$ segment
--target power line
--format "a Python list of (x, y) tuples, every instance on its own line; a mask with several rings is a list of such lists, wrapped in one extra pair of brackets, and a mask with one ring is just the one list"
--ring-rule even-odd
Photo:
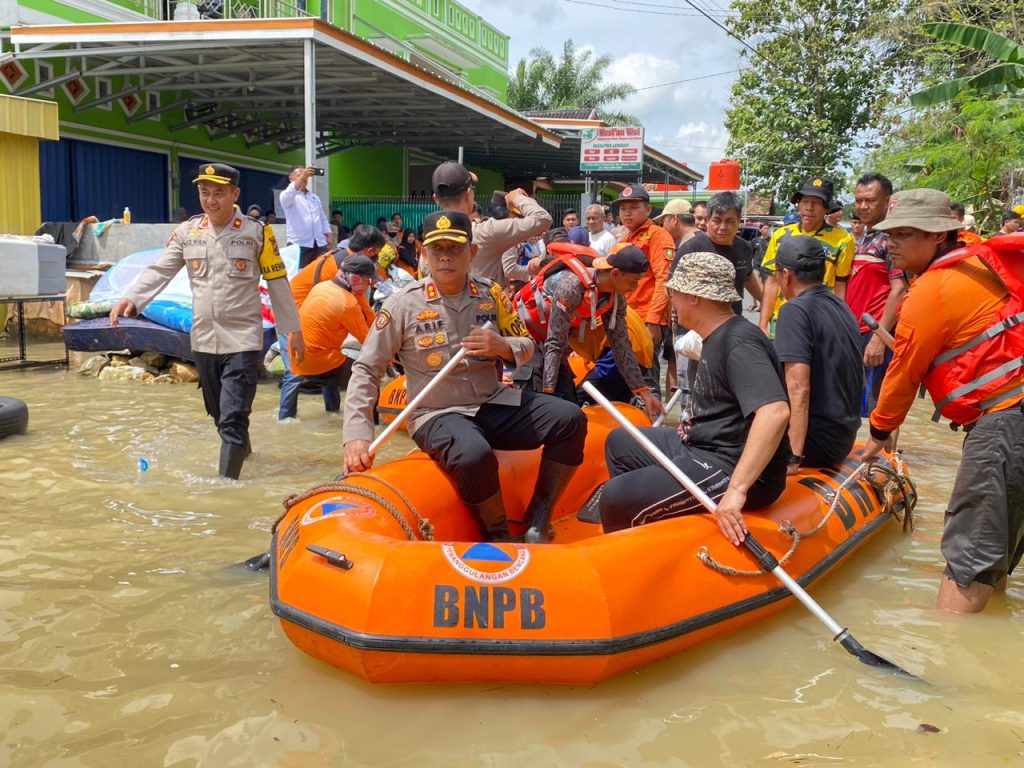
[[(680, 11), (680, 7), (674, 4), (667, 4), (643, 2), (640, 0), (612, 0), (610, 1), (627, 5), (633, 5), (647, 7), (669, 9), (669, 10)], [(736, 12), (729, 11), (718, 7), (714, 15), (728, 16), (735, 15)]]
[(708, 20), (723, 31), (729, 36), (735, 39), (752, 52), (756, 56), (760, 57), (761, 55), (756, 49), (725, 26), (716, 19), (705, 10), (696, 5), (692, 0), (684, 0), (685, 3), (698, 12)]
[(699, 76), (647, 86), (633, 89), (636, 92), (644, 91), (646, 90), (680, 84), (732, 74), (740, 71), (739, 68), (727, 71)]
[[(595, 2), (591, 2), (587, 0), (566, 0), (566, 2), (609, 10), (631, 13), (679, 17), (703, 17), (706, 15), (699, 12), (693, 13), (682, 11), (665, 11), (647, 10), (644, 8), (636, 8), (622, 7), (617, 4), (608, 4)], [(672, 6), (659, 6), (653, 7), (674, 7)], [(625, 0), (616, 0), (616, 2), (622, 2)], [(640, 4), (648, 6), (651, 4)]]

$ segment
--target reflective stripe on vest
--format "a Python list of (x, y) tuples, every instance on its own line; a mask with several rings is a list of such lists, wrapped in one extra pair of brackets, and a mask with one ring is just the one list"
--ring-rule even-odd
[(1017, 325), (1024, 321), (1024, 312), (1006, 318), (1000, 322), (993, 325), (963, 344), (945, 352), (936, 357), (930, 368), (942, 364)]
[(1010, 296), (987, 328), (967, 341), (938, 355), (926, 371), (923, 381), (935, 403), (934, 422), (943, 416), (955, 423), (969, 424), (990, 409), (1018, 396), (1024, 387), (1019, 380), (1024, 366), (1024, 236), (1009, 235), (981, 244), (958, 248), (935, 259), (928, 267), (928, 271), (951, 267), (971, 257), (977, 257), (1001, 282)]
[[(953, 402), (1002, 377), (1024, 366), (1024, 357), (1020, 357), (994, 369), (954, 390), (941, 400), (935, 404), (936, 409), (931, 420), (936, 422), (941, 419), (941, 410)], [(1003, 401), (999, 398), (998, 402)]]

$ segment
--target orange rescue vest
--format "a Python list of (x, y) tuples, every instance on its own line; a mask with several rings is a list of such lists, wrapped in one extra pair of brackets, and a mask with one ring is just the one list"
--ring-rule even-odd
[[(935, 403), (933, 422), (944, 416), (956, 424), (970, 424), (990, 409), (1024, 392), (1024, 233), (993, 238), (985, 242), (954, 250), (936, 259), (927, 269), (947, 268), (975, 255), (997, 276), (1009, 293), (1009, 298), (993, 323), (986, 330), (962, 344), (939, 355), (925, 374), (923, 383)], [(1019, 380), (1016, 386), (993, 395), (1015, 380)]]
[(581, 340), (586, 331), (588, 322), (591, 329), (596, 328), (601, 316), (617, 306), (618, 293), (598, 293), (594, 272), (589, 265), (598, 254), (592, 248), (568, 243), (552, 243), (547, 246), (548, 253), (555, 255), (528, 284), (523, 286), (516, 298), (516, 306), (520, 317), (534, 339), (541, 344), (546, 340), (553, 296), (558, 283), (565, 275), (574, 274), (583, 284), (585, 291), (584, 300), (573, 310), (571, 328), (579, 328)]

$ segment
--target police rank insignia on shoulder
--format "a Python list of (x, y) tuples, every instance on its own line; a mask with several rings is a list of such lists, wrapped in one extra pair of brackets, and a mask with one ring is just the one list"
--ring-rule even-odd
[(375, 326), (378, 330), (382, 330), (388, 326), (391, 320), (391, 314), (386, 310), (382, 309), (378, 314), (375, 321)]
[(440, 313), (436, 311), (432, 310), (423, 310), (416, 315), (416, 320), (421, 321), (427, 321), (436, 319), (440, 317)]
[(241, 219), (236, 217), (233, 221), (232, 225), (233, 229), (240, 230), (242, 225), (242, 221)]
[(470, 296), (475, 297), (479, 297), (480, 295), (478, 286), (474, 280), (470, 279), (469, 282), (469, 292)]
[(433, 352), (428, 355), (426, 359), (427, 365), (431, 367), (438, 367), (442, 365), (443, 359), (442, 355), (438, 352)]

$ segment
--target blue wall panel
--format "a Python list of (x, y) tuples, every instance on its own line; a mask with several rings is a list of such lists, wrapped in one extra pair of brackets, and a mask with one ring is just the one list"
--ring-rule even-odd
[(40, 142), (41, 213), (43, 221), (78, 221), (92, 214), (101, 220), (120, 218), (126, 205), (130, 207), (133, 221), (153, 223), (169, 221), (167, 178), (167, 155), (73, 139), (62, 139), (57, 142)]
[(41, 202), (41, 221), (71, 221), (71, 194), (70, 147), (68, 141), (41, 141), (39, 147)]
[(72, 194), (72, 217), (77, 220), (87, 215), (95, 215), (101, 220), (120, 217), (125, 206), (130, 207), (133, 222), (157, 223), (169, 221), (167, 177), (167, 156), (162, 154), (71, 139)]

